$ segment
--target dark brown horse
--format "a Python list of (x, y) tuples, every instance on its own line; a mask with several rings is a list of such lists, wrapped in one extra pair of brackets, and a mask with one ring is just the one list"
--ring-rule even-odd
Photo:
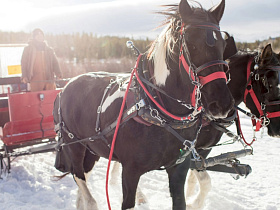
[[(280, 102), (279, 79), (280, 62), (279, 59), (280, 56), (274, 53), (269, 43), (262, 51), (261, 53), (240, 52), (229, 60), (231, 80), (228, 85), (235, 100), (235, 105), (239, 105), (243, 101), (249, 110), (250, 109), (251, 113), (255, 115), (268, 130), (268, 135), (275, 137), (280, 137)], [(198, 195), (192, 204), (188, 204), (193, 208), (198, 209), (202, 208), (208, 192), (211, 188), (211, 180), (207, 172), (208, 171), (202, 171), (190, 170), (188, 177), (188, 186), (186, 196), (189, 196), (194, 194), (196, 179), (198, 180), (200, 188)], [(220, 141), (223, 131), (218, 130), (211, 125), (209, 125), (202, 128), (196, 146), (200, 155), (201, 155), (205, 158), (212, 151), (208, 148), (215, 145)]]
[[(54, 106), (54, 118), (60, 141), (60, 145), (56, 161), (56, 166), (60, 171), (72, 173), (79, 188), (77, 202), (77, 209), (98, 209), (96, 202), (90, 193), (86, 185), (87, 175), (91, 170), (100, 157), (108, 158), (112, 144), (113, 133), (118, 122), (116, 121), (125, 97), (127, 102), (114, 148), (113, 159), (122, 164), (122, 178), (123, 198), (122, 209), (134, 208), (135, 202), (135, 195), (140, 176), (149, 171), (165, 167), (169, 176), (170, 188), (174, 210), (186, 209), (184, 190), (184, 183), (190, 163), (190, 152), (201, 127), (201, 119), (203, 114), (212, 119), (226, 117), (233, 107), (233, 99), (226, 84), (226, 78), (224, 68), (228, 65), (222, 60), (226, 43), (221, 34), (219, 24), (224, 11), (225, 1), (208, 11), (201, 8), (192, 8), (186, 0), (181, 0), (180, 5), (174, 5), (169, 11), (170, 16), (166, 28), (155, 41), (149, 52), (139, 57), (134, 70), (131, 85), (127, 84), (120, 75), (91, 73), (79, 76), (68, 83), (56, 100)], [(172, 167), (177, 162), (183, 163)], [(175, 170), (179, 167), (183, 170)]]

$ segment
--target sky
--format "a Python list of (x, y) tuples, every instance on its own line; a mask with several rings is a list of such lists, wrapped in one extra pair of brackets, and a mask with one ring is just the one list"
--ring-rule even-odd
[[(165, 4), (179, 3), (179, 1), (169, 0), (47, 0), (0, 0), (0, 31), (21, 31), (30, 32), (35, 28), (39, 27), (47, 33), (64, 33), (85, 32), (100, 35), (114, 35), (138, 38), (155, 38), (161, 30), (154, 30), (164, 19), (165, 17), (154, 13), (162, 8), (158, 6)], [(280, 36), (280, 14), (279, 16), (280, 7), (279, 0), (226, 0), (226, 7), (224, 15), (221, 22), (221, 29), (227, 31), (234, 36), (236, 41), (249, 42)], [(220, 0), (198, 0), (206, 10), (220, 2)]]

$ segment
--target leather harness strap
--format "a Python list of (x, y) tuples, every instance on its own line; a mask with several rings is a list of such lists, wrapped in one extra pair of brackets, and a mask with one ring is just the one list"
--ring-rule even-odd
[[(254, 58), (255, 57), (251, 57), (247, 64), (247, 84), (244, 95), (244, 102), (245, 104), (248, 96), (249, 95), (250, 95), (260, 115), (260, 116), (264, 116), (264, 111), (256, 95), (252, 85), (252, 81), (251, 76), (252, 78), (251, 68)], [(266, 112), (268, 118), (271, 118), (280, 117), (280, 111), (276, 112)], [(265, 105), (278, 105), (279, 103), (279, 101), (278, 101), (274, 103), (273, 102), (269, 102)], [(275, 70), (274, 68), (270, 67), (267, 69)], [(278, 68), (275, 69), (278, 70)]]

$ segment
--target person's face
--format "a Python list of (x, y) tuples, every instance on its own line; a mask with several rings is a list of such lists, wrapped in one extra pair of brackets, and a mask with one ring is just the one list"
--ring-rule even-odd
[(44, 40), (44, 35), (40, 32), (35, 36), (35, 40), (37, 40), (39, 42), (43, 42)]

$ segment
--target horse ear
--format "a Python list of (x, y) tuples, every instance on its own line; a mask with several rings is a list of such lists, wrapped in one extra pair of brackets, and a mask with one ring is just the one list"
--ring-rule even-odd
[(186, 1), (188, 0), (181, 0), (179, 4), (179, 12), (182, 19), (186, 21), (188, 20), (188, 17), (192, 15), (193, 11), (188, 2)]
[(262, 51), (261, 54), (260, 59), (261, 57), (261, 63), (264, 64), (266, 63), (264, 62), (270, 60), (270, 59), (273, 55), (273, 51), (271, 45), (272, 44), (267, 44)]
[(213, 16), (217, 21), (219, 23), (223, 15), (225, 7), (225, 0), (222, 0), (220, 4), (216, 6), (213, 7), (209, 10)]

